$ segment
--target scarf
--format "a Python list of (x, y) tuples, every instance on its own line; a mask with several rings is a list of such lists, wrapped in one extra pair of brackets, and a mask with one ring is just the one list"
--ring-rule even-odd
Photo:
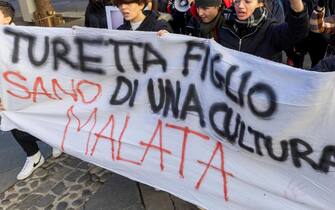
[(217, 40), (217, 30), (219, 26), (223, 23), (224, 18), (222, 15), (220, 10), (218, 14), (211, 22), (207, 23), (205, 23), (201, 21), (200, 22), (199, 28), (201, 35), (201, 37), (206, 38), (215, 38), (213, 39)]
[(226, 9), (223, 12), (225, 19), (228, 24), (233, 26), (236, 31), (241, 30), (239, 29), (244, 29), (256, 27), (262, 23), (267, 17), (268, 16), (268, 12), (266, 8), (264, 7), (259, 7), (255, 9), (253, 13), (248, 19), (244, 20), (239, 20), (237, 17), (236, 12), (234, 8), (234, 6), (231, 7)]

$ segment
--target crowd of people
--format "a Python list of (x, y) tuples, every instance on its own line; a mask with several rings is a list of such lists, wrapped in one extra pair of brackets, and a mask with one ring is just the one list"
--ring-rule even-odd
[[(111, 0), (90, 0), (86, 12), (86, 20), (95, 18), (99, 15), (105, 15), (105, 6), (111, 5), (118, 6), (125, 19), (125, 24), (117, 29), (123, 30), (158, 31), (159, 36), (167, 32), (212, 39), (226, 47), (297, 67), (318, 71), (330, 71), (329, 66), (333, 63), (331, 58), (335, 51), (335, 40), (334, 36), (335, 18), (335, 5), (332, 0), (321, 0), (317, 1), (305, 0), (144, 0), (140, 1), (134, 0), (115, 1)], [(102, 24), (85, 22), (85, 26), (107, 28), (106, 17), (102, 17), (98, 19)], [(307, 52), (311, 60), (311, 66), (304, 65)], [(319, 68), (321, 64), (328, 67), (324, 69)], [(283, 58), (284, 54), (288, 58), (285, 62)], [(93, 11), (88, 8), (101, 8)]]
[[(167, 33), (177, 33), (204, 38), (213, 39), (223, 46), (278, 62), (283, 62), (282, 55), (287, 54), (287, 64), (298, 67), (303, 67), (304, 58), (307, 52), (311, 55), (312, 65), (310, 70), (323, 72), (335, 70), (335, 63), (333, 55), (335, 51), (335, 14), (334, 0), (318, 0), (317, 2), (308, 0), (89, 0), (85, 15), (85, 27), (107, 28), (105, 6), (113, 5), (119, 8), (125, 22), (117, 28), (120, 30), (156, 31), (160, 37)], [(27, 133), (16, 129), (11, 132), (27, 155), (26, 162), (17, 177), (20, 181), (30, 176), (34, 170), (43, 164), (44, 159), (36, 143), (39, 139)], [(0, 1), (0, 25), (12, 25), (15, 11), (12, 5), (5, 1)], [(57, 157), (62, 153), (57, 148), (53, 148), (53, 157)], [(0, 100), (0, 112), (5, 110)]]

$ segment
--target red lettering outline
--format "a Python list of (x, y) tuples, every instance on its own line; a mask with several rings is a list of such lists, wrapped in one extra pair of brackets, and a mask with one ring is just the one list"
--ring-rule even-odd
[[(140, 145), (145, 146), (146, 146), (146, 149), (141, 159), (141, 162), (142, 164), (148, 152), (149, 148), (151, 148), (151, 147), (160, 151), (160, 167), (162, 172), (164, 170), (164, 166), (163, 153), (164, 152), (168, 154), (172, 154), (171, 151), (164, 148), (163, 149), (162, 138), (162, 122), (159, 118), (157, 125), (153, 134), (149, 142), (150, 143), (146, 143), (142, 141), (140, 141)], [(159, 146), (154, 145), (152, 144), (155, 136), (159, 130)]]
[(138, 165), (142, 164), (139, 162), (134, 161), (132, 160), (126, 159), (121, 157), (121, 151), (122, 139), (125, 131), (128, 126), (128, 122), (130, 117), (129, 116), (128, 114), (126, 117), (124, 126), (121, 132), (120, 136), (118, 140), (118, 148), (117, 157), (116, 159), (118, 160), (127, 162), (132, 163)]
[(3, 74), (2, 74), (5, 80), (6, 81), (11, 84), (21, 89), (26, 93), (29, 95), (25, 96), (21, 96), (17, 95), (11, 91), (10, 90), (6, 90), (7, 93), (12, 96), (15, 97), (22, 99), (30, 99), (31, 95), (28, 88), (16, 82), (12, 81), (9, 79), (9, 75), (13, 75), (18, 77), (20, 79), (24, 81), (25, 81), (28, 79), (19, 73), (21, 72), (5, 71), (7, 72), (3, 72)]
[[(216, 146), (208, 163), (198, 160), (198, 163), (202, 164), (206, 166), (206, 168), (202, 175), (196, 184), (195, 188), (198, 189), (199, 189), (202, 182), (203, 182), (204, 178), (207, 173), (209, 168), (212, 168), (218, 171), (220, 171), (223, 178), (223, 187), (224, 197), (225, 201), (228, 201), (228, 189), (227, 184), (228, 186), (227, 179), (227, 175), (234, 177), (232, 173), (228, 172), (225, 171), (224, 164), (224, 154), (223, 145), (219, 142), (217, 142)], [(221, 169), (212, 165), (211, 164), (213, 160), (215, 155), (218, 150), (220, 151), (221, 163), (220, 165)]]
[(64, 151), (64, 144), (67, 132), (72, 119), (70, 115), (70, 113), (71, 113), (73, 117), (77, 120), (78, 124), (77, 131), (78, 132), (84, 127), (88, 124), (92, 117), (93, 115), (94, 117), (94, 122), (89, 132), (89, 134), (86, 145), (85, 154), (86, 156), (88, 153), (88, 149), (89, 143), (93, 128), (95, 127), (97, 119), (96, 115), (97, 111), (97, 108), (94, 108), (93, 112), (90, 115), (88, 119), (83, 126), (81, 126), (81, 122), (79, 118), (73, 113), (73, 109), (74, 107), (73, 105), (68, 109), (67, 113), (68, 121), (64, 130), (63, 137), (61, 143), (61, 150)]
[[(99, 133), (95, 133), (96, 139), (96, 140), (93, 147), (91, 151), (91, 157), (94, 154), (96, 147), (97, 144), (100, 139), (101, 138), (109, 140), (111, 142), (111, 146), (112, 160), (115, 160), (114, 153), (114, 145), (115, 139), (113, 139), (115, 124), (114, 116), (112, 115), (111, 115), (108, 120), (104, 127), (101, 129)], [(110, 133), (110, 137), (101, 134), (105, 131), (105, 130), (109, 124), (112, 124), (111, 132)]]
[(182, 147), (181, 161), (179, 171), (180, 176), (183, 178), (184, 178), (184, 164), (186, 152), (186, 148), (188, 137), (189, 134), (193, 134), (199, 137), (200, 137), (205, 140), (209, 140), (210, 139), (209, 136), (206, 135), (196, 131), (189, 129), (189, 127), (183, 127), (167, 123), (166, 124), (167, 127), (182, 131), (184, 132)]
[[(77, 84), (76, 88), (82, 99), (82, 102), (86, 104), (90, 104), (90, 103), (94, 102), (101, 93), (101, 91), (102, 89), (100, 84), (96, 83), (86, 80), (82, 80), (78, 83)], [(84, 83), (96, 86), (97, 88), (97, 93), (91, 100), (87, 101), (86, 101), (83, 93), (80, 88), (81, 85), (84, 84)]]

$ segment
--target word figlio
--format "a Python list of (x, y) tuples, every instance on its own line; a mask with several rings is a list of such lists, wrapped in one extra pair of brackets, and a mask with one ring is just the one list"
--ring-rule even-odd
[[(228, 68), (226, 68), (221, 65), (215, 65), (221, 63), (223, 59), (222, 54), (216, 52), (214, 55), (210, 55), (211, 49), (209, 45), (203, 42), (189, 41), (186, 44), (186, 51), (184, 57), (183, 70), (182, 72), (185, 77), (189, 75), (191, 62), (199, 64), (200, 79), (204, 82), (207, 78), (214, 88), (221, 90), (227, 97), (231, 101), (243, 109), (246, 103), (253, 115), (266, 120), (273, 116), (277, 109), (277, 96), (272, 86), (263, 82), (257, 82), (248, 86), (248, 84), (252, 77), (253, 71), (242, 71), (240, 77), (236, 76), (240, 69), (238, 65), (232, 65)], [(266, 99), (267, 107), (262, 109), (256, 106), (253, 100), (253, 95), (262, 95)], [(236, 92), (232, 91), (231, 84), (233, 80), (238, 83), (238, 88)], [(244, 96), (247, 96), (245, 101)]]

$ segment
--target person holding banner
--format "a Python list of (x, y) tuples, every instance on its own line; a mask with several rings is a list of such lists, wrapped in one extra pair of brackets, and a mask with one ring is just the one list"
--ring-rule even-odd
[(290, 10), (287, 16), (287, 22), (279, 24), (274, 20), (269, 18), (268, 11), (264, 5), (264, 0), (235, 0), (233, 6), (223, 11), (224, 19), (225, 21), (219, 31), (219, 43), (226, 47), (258, 56), (268, 59), (273, 60), (278, 57), (278, 53), (288, 48), (295, 43), (307, 36), (309, 31), (308, 14), (302, 0), (290, 0)]
[[(191, 18), (186, 27), (187, 35), (203, 38), (213, 39), (218, 41), (218, 33), (219, 29), (224, 21), (224, 18), (222, 14), (223, 9), (232, 5), (230, 0), (221, 1), (223, 0), (195, 0), (193, 5), (195, 5), (196, 9), (196, 15)], [(162, 30), (158, 32), (158, 36), (163, 36), (167, 31)]]
[(153, 31), (166, 30), (171, 31), (171, 30), (167, 22), (163, 20), (158, 20), (158, 14), (154, 11), (144, 10), (147, 4), (147, 0), (115, 0), (114, 3), (120, 10), (125, 20), (125, 23), (118, 27), (118, 30), (149, 31)]
[[(27, 156), (26, 162), (21, 170), (17, 176), (17, 180), (22, 180), (30, 176), (34, 170), (41, 166), (44, 162), (44, 158), (40, 151), (38, 146), (36, 142), (40, 140), (25, 132), (16, 129), (12, 129), (12, 134), (21, 147), (25, 152)], [(0, 25), (14, 25), (13, 21), (15, 13), (15, 10), (11, 4), (5, 1), (0, 1)], [(55, 148), (53, 148), (52, 152), (52, 156), (56, 158), (61, 155), (61, 151)], [(5, 109), (0, 98), (0, 112), (5, 110)]]
[[(20, 180), (26, 179), (28, 177), (39, 167), (43, 164), (45, 160), (43, 156), (39, 150), (39, 148), (36, 142), (40, 140), (39, 139), (25, 132), (15, 129), (11, 131), (14, 138), (19, 144), (26, 154), (27, 156), (25, 163), (23, 167), (17, 176), (17, 179)], [(52, 148), (52, 157), (56, 158), (60, 156), (62, 152), (56, 148)], [(0, 100), (0, 112), (5, 110), (4, 106), (3, 105)], [(0, 5), (0, 9), (1, 11), (1, 7)]]
[[(16, 141), (17, 141), (26, 154), (27, 156), (25, 163), (23, 167), (17, 176), (17, 179), (20, 180), (26, 179), (28, 177), (39, 167), (43, 164), (45, 160), (43, 156), (39, 150), (39, 148), (36, 142), (40, 140), (39, 139), (25, 132), (15, 129), (14, 128), (11, 132)], [(56, 158), (60, 156), (62, 152), (56, 148), (52, 148), (52, 157)], [(0, 102), (0, 112), (5, 110), (5, 109), (1, 101)], [(1, 7), (0, 5), (0, 9), (1, 11)]]

